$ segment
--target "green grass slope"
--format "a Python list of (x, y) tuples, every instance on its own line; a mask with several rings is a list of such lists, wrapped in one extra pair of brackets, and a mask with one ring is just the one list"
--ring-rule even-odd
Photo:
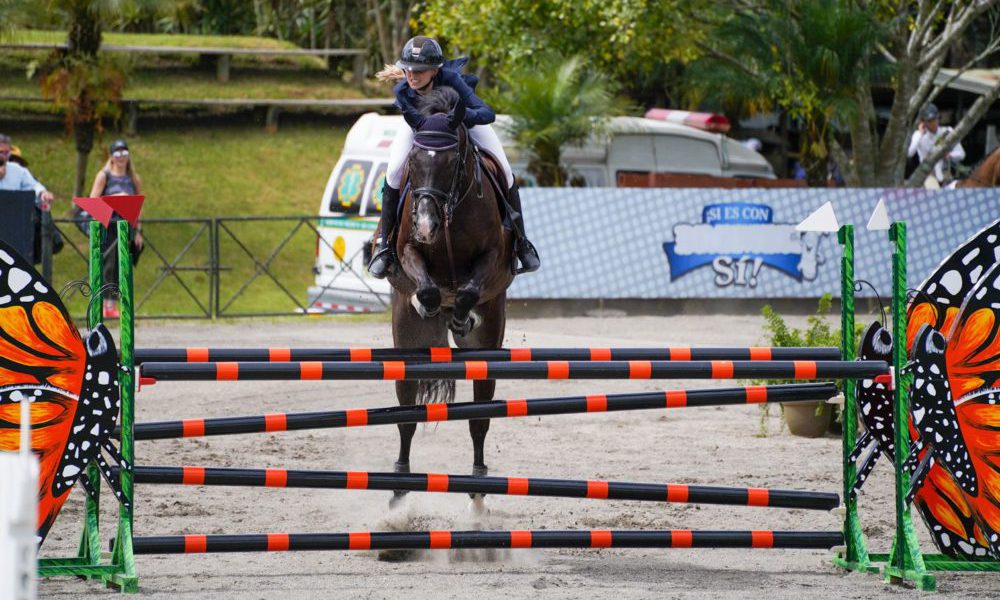
[[(143, 217), (189, 217), (205, 219), (222, 216), (316, 215), (328, 177), (342, 149), (348, 126), (289, 121), (275, 134), (268, 134), (258, 125), (207, 125), (200, 122), (172, 127), (150, 128), (129, 141), (136, 167), (142, 177), (146, 199)], [(136, 271), (136, 298), (142, 301), (139, 314), (198, 314), (209, 302), (208, 275), (209, 235), (202, 222), (146, 225), (144, 230), (149, 243)], [(74, 146), (57, 128), (29, 129), (23, 124), (0, 120), (0, 130), (12, 136), (30, 163), (30, 170), (58, 196), (53, 216), (65, 219), (70, 213), (75, 160)], [(263, 264), (290, 231), (295, 223), (230, 222), (220, 235), (223, 275), (220, 297), (222, 306), (249, 280), (262, 271), (241, 244)], [(299, 302), (305, 302), (306, 289), (311, 283), (316, 238), (311, 229), (301, 227), (269, 265), (279, 280)], [(296, 306), (268, 276), (262, 276), (248, 286), (242, 296), (231, 303), (227, 312), (288, 312)], [(60, 289), (66, 282), (85, 278), (85, 264), (69, 246), (56, 258), (53, 284)], [(96, 171), (105, 163), (107, 145), (115, 136), (106, 133), (89, 164), (87, 193)], [(64, 226), (70, 242), (83, 250), (86, 242), (72, 226)], [(83, 315), (83, 301), (77, 296), (69, 302), (74, 315)]]

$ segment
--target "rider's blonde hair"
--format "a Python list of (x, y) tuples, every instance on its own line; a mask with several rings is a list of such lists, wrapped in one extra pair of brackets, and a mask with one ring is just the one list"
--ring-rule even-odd
[(394, 65), (385, 64), (383, 69), (377, 72), (375, 76), (378, 81), (384, 83), (394, 83), (405, 78), (405, 74), (402, 69)]

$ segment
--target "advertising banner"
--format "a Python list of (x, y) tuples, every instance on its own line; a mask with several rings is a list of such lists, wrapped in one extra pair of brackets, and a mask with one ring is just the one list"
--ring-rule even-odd
[[(915, 288), (955, 247), (1000, 216), (1000, 189), (981, 189), (935, 191), (907, 189), (733, 189), (566, 188), (521, 190), (529, 236), (539, 249), (543, 265), (539, 272), (517, 277), (508, 296), (527, 299), (814, 298), (827, 293), (840, 296), (840, 249), (835, 234), (800, 233), (795, 226), (827, 201), (832, 203), (840, 224), (856, 225), (856, 276), (869, 282), (885, 297), (890, 292), (890, 244), (885, 231), (869, 232), (864, 228), (879, 199), (885, 200), (890, 218), (908, 222), (909, 282)], [(865, 287), (858, 296), (873, 296), (872, 289)]]

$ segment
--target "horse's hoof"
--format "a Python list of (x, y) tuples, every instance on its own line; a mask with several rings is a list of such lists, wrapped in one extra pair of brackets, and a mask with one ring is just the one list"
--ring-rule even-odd
[(464, 337), (468, 335), (480, 325), (482, 321), (482, 317), (474, 311), (469, 314), (468, 319), (463, 323), (456, 320), (454, 318), (449, 321), (449, 328), (455, 336)]
[(484, 477), (488, 475), (488, 465), (474, 465), (473, 468), (472, 475), (478, 477)]
[(394, 491), (392, 496), (389, 501), (389, 506), (390, 510), (398, 508), (404, 503), (407, 496), (408, 492), (402, 491)]
[(435, 317), (440, 313), (441, 299), (441, 292), (436, 288), (427, 288), (419, 291), (411, 297), (411, 304), (421, 318), (431, 318)]
[(463, 322), (456, 321), (454, 318), (449, 321), (449, 328), (455, 336), (464, 337), (468, 335), (474, 328), (474, 321), (470, 318)]
[(489, 514), (490, 510), (485, 501), (485, 494), (470, 494), (471, 500), (469, 507), (469, 511), (476, 516), (484, 516)]

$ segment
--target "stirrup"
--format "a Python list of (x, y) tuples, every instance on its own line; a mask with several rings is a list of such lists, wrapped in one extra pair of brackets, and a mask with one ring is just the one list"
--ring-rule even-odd
[(368, 271), (371, 276), (380, 279), (384, 279), (395, 260), (393, 249), (391, 245), (386, 245), (379, 248), (374, 254), (368, 265)]
[(540, 266), (540, 259), (536, 249), (531, 242), (526, 239), (515, 241), (515, 253), (521, 266), (514, 272), (518, 274), (534, 272), (538, 270)]

